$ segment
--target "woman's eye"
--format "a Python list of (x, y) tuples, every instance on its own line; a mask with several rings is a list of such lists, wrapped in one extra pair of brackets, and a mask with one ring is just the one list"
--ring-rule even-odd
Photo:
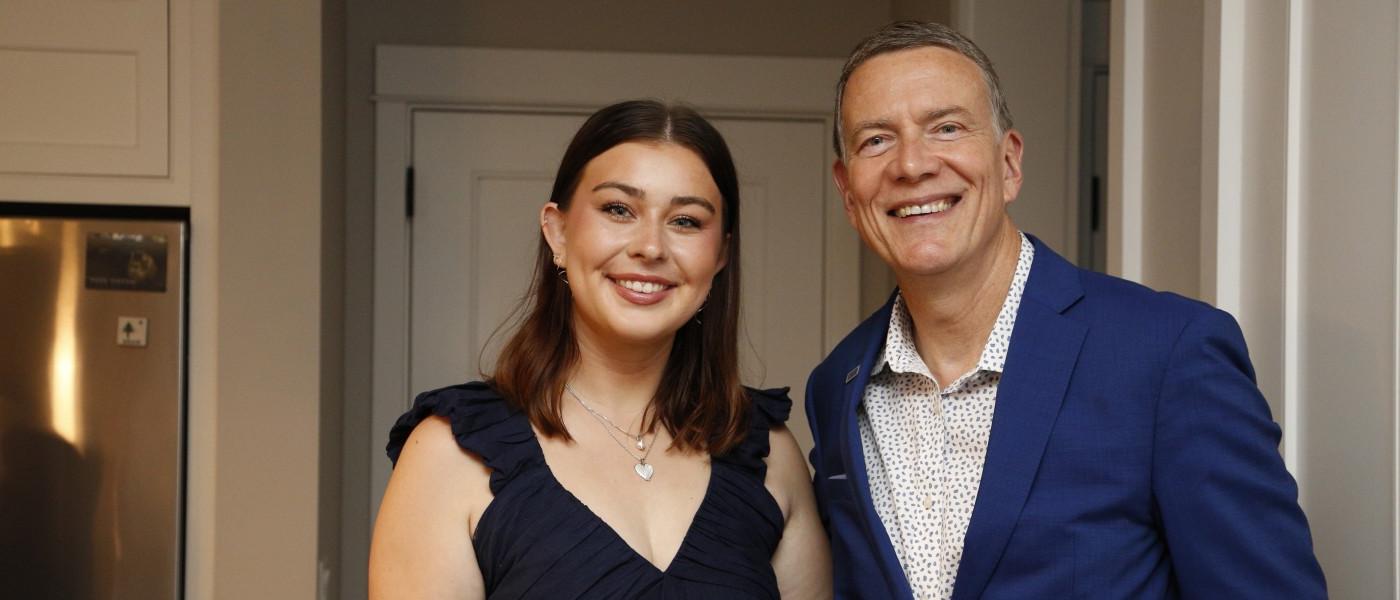
[(631, 211), (624, 205), (616, 203), (609, 203), (602, 206), (602, 211), (614, 217), (621, 218), (625, 218), (631, 215)]
[(682, 216), (675, 218), (672, 222), (673, 224), (684, 228), (699, 228), (701, 224), (699, 220), (688, 216)]

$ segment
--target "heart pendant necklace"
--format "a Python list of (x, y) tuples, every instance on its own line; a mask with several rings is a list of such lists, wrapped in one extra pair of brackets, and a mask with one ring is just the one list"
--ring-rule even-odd
[[(652, 444), (647, 444), (644, 440), (644, 432), (640, 432), (634, 435), (629, 432), (618, 427), (608, 418), (595, 410), (578, 395), (569, 385), (565, 384), (565, 390), (602, 426), (604, 431), (612, 441), (635, 461), (634, 473), (644, 481), (650, 481), (654, 474), (654, 466), (646, 461), (655, 443), (655, 434), (652, 435)], [(628, 446), (614, 434), (613, 429), (626, 436), (629, 441), (634, 441), (637, 448), (644, 451), (639, 457)]]

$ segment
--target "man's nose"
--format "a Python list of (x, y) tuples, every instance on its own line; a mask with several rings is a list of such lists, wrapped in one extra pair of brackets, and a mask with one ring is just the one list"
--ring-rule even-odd
[(893, 175), (901, 181), (916, 182), (937, 175), (942, 166), (942, 161), (932, 144), (919, 138), (910, 138), (896, 148), (897, 153), (892, 165), (894, 171)]
[(635, 257), (650, 261), (662, 260), (666, 255), (664, 232), (664, 223), (659, 220), (655, 222), (640, 222), (634, 231), (634, 235), (629, 248), (629, 254)]

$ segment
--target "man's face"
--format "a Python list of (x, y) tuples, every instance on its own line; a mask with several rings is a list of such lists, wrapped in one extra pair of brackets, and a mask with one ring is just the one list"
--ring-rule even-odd
[(941, 274), (991, 258), (992, 243), (1011, 225), (1005, 208), (1017, 195), (1021, 182), (1021, 139), (1015, 131), (997, 134), (986, 86), (975, 63), (953, 51), (936, 46), (886, 53), (867, 60), (851, 74), (845, 90), (841, 116), (845, 156), (833, 165), (835, 180), (842, 193), (847, 216), (866, 244), (886, 261), (900, 278)]

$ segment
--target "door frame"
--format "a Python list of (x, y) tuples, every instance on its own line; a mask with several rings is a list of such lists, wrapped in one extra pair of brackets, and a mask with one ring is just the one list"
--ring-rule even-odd
[[(376, 47), (375, 114), (376, 135), (371, 440), (365, 459), (370, 461), (370, 519), (371, 527), (390, 472), (382, 454), (393, 422), (408, 407), (413, 391), (409, 389), (410, 260), (411, 222), (405, 211), (407, 171), (411, 164), (413, 114), (418, 110), (451, 109), (587, 113), (609, 103), (628, 98), (682, 99), (711, 117), (776, 118), (821, 122), (828, 137), (833, 129), (832, 111), (836, 81), (844, 61), (839, 59), (659, 54), (382, 45)], [(860, 241), (848, 225), (838, 191), (829, 177), (824, 185), (823, 294), (823, 353), (829, 351), (860, 319)]]

